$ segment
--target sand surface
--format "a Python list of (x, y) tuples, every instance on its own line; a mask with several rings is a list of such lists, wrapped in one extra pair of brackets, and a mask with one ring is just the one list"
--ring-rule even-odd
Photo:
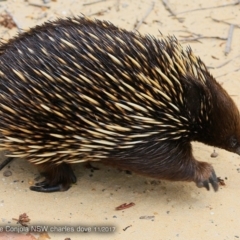
[[(132, 239), (181, 240), (196, 239), (231, 240), (240, 238), (240, 156), (216, 148), (218, 158), (210, 158), (213, 148), (194, 142), (194, 155), (199, 160), (212, 163), (219, 177), (223, 179), (226, 185), (221, 187), (217, 193), (197, 188), (194, 183), (157, 181), (134, 174), (126, 174), (126, 172), (100, 165), (94, 164), (99, 170), (92, 171), (83, 165), (75, 165), (74, 169), (78, 179), (77, 183), (67, 192), (46, 194), (30, 191), (29, 187), (38, 175), (37, 170), (26, 161), (18, 159), (11, 163), (0, 172), (0, 233), (4, 229), (8, 232), (0, 234), (0, 240), (11, 239), (48, 239), (57, 240), (72, 239)], [(149, 33), (158, 37), (161, 31), (163, 35), (174, 34), (185, 45), (190, 45), (195, 53), (200, 56), (215, 77), (229, 93), (240, 108), (240, 5), (233, 5), (234, 1), (226, 0), (204, 1), (173, 0), (167, 1), (173, 13), (178, 13), (177, 18), (171, 15), (164, 6), (162, 1), (155, 1), (154, 6), (151, 1), (143, 0), (111, 0), (90, 4), (93, 0), (74, 1), (70, 0), (63, 1), (59, 0), (51, 1), (44, 7), (35, 6), (28, 3), (43, 4), (41, 0), (35, 1), (9, 0), (0, 2), (0, 14), (6, 14), (5, 10), (13, 16), (18, 26), (24, 30), (48, 20), (70, 16), (76, 16), (82, 13), (95, 18), (108, 20), (121, 27), (132, 31), (140, 22), (138, 31), (142, 33)], [(26, 230), (13, 219), (24, 213), (31, 219), (29, 226), (41, 225), (47, 227), (47, 233), (14, 234), (10, 232)], [(8, 29), (0, 26), (0, 37), (6, 40), (17, 33), (17, 28)], [(230, 24), (235, 24), (229, 53), (225, 55), (226, 41), (228, 35)], [(121, 204), (134, 202), (136, 206), (116, 212), (115, 208)], [(5, 178), (6, 170), (10, 170), (12, 175)]]

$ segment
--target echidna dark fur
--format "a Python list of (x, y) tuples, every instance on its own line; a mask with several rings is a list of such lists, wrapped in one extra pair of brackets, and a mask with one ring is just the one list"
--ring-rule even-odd
[(32, 190), (44, 192), (67, 190), (76, 179), (70, 165), (78, 162), (98, 161), (142, 174), (151, 177), (176, 181), (193, 181), (200, 187), (209, 188), (209, 182), (216, 192), (218, 188), (217, 178), (213, 168), (209, 163), (197, 161), (192, 154), (191, 141), (198, 141), (240, 154), (240, 129), (239, 112), (235, 104), (226, 92), (209, 73), (204, 63), (194, 55), (189, 47), (184, 49), (174, 36), (158, 39), (149, 35), (145, 36), (121, 29), (108, 22), (88, 19), (81, 17), (46, 23), (16, 37), (0, 47), (0, 147), (11, 152), (8, 156), (24, 158), (36, 165), (46, 178), (44, 182), (31, 186)]

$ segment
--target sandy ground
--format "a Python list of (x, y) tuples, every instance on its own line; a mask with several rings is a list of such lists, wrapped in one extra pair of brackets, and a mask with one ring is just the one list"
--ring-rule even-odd
[[(44, 194), (30, 191), (29, 187), (33, 182), (38, 173), (36, 169), (25, 161), (20, 159), (15, 160), (0, 172), (0, 232), (4, 229), (9, 233), (0, 233), (1, 240), (10, 239), (41, 239), (51, 239), (56, 240), (73, 239), (156, 239), (167, 240), (206, 239), (231, 240), (240, 238), (239, 218), (240, 214), (240, 156), (216, 148), (218, 158), (210, 158), (213, 148), (194, 142), (194, 153), (197, 159), (209, 162), (213, 164), (218, 175), (224, 180), (226, 185), (221, 187), (217, 193), (197, 188), (193, 183), (158, 181), (99, 165), (100, 170), (91, 171), (83, 165), (75, 165), (74, 169), (79, 181), (67, 192)], [(111, 0), (90, 4), (92, 0), (75, 1), (71, 0), (59, 0), (51, 1), (44, 7), (29, 5), (30, 1), (15, 0), (0, 1), (0, 13), (4, 14), (6, 10), (11, 13), (20, 28), (26, 30), (30, 27), (48, 20), (63, 17), (83, 14), (96, 18), (109, 20), (120, 27), (133, 30), (140, 20), (139, 32), (160, 36), (159, 30), (165, 35), (174, 34), (185, 45), (191, 45), (196, 55), (200, 55), (212, 73), (228, 92), (240, 108), (240, 46), (240, 5), (233, 5), (234, 1), (226, 0), (204, 1), (172, 0), (168, 1), (170, 8), (176, 13), (183, 13), (173, 17), (166, 9), (161, 1), (156, 1), (154, 5), (150, 1), (144, 0)], [(15, 231), (26, 231), (12, 219), (17, 218), (23, 213), (27, 214), (31, 220), (29, 225), (39, 225), (48, 227), (47, 233), (23, 234), (11, 235)], [(7, 39), (16, 34), (17, 28), (10, 29), (0, 26), (0, 37)], [(230, 24), (235, 24), (230, 51), (226, 56), (225, 51)], [(131, 202), (136, 203), (133, 207), (119, 211), (114, 210), (118, 205)], [(6, 170), (10, 170), (12, 175), (5, 178)], [(43, 5), (43, 1), (38, 0), (30, 2)]]

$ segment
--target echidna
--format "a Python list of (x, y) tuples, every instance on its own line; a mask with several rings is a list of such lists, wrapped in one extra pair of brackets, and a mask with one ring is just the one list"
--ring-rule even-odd
[(0, 148), (12, 151), (10, 157), (21, 157), (36, 165), (45, 176), (46, 180), (31, 187), (34, 191), (45, 192), (67, 190), (76, 179), (70, 165), (74, 163), (93, 161), (99, 161), (151, 177), (177, 181), (193, 181), (200, 187), (209, 188), (209, 182), (216, 192), (218, 188), (217, 178), (213, 168), (209, 163), (197, 161), (192, 154), (191, 141), (198, 141), (240, 154), (240, 129), (239, 112), (233, 101), (226, 92), (211, 75), (202, 61), (192, 53), (190, 47), (184, 49), (174, 36), (158, 39), (149, 35), (145, 36), (121, 29), (108, 22), (79, 17), (46, 23), (16, 37), (0, 47)]

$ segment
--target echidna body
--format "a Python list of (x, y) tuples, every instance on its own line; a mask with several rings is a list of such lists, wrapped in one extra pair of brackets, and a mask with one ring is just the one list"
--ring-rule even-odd
[(104, 21), (93, 21), (86, 18), (75, 18), (46, 23), (16, 37), (0, 47), (0, 147), (11, 151), (11, 156), (24, 158), (36, 165), (47, 179), (31, 187), (32, 190), (47, 192), (67, 189), (76, 179), (69, 164), (91, 161), (99, 161), (155, 178), (179, 181), (194, 181), (199, 187), (203, 186), (209, 189), (209, 182), (216, 191), (218, 187), (217, 178), (213, 168), (209, 163), (196, 161), (192, 154), (191, 141), (198, 141), (240, 154), (240, 130), (239, 111), (230, 97), (210, 74), (202, 61), (192, 53), (190, 48), (184, 49), (174, 37), (163, 38), (159, 40), (151, 36), (145, 36), (124, 30)]

